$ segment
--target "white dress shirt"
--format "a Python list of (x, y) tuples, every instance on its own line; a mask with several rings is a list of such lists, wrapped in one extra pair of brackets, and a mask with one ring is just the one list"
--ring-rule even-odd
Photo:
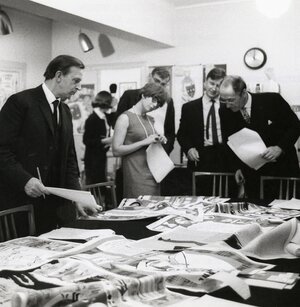
[[(207, 140), (206, 135), (206, 129), (207, 117), (209, 113), (212, 104), (211, 100), (208, 96), (204, 94), (202, 98), (203, 109), (203, 113), (204, 133), (204, 146), (209, 146), (213, 145), (212, 134), (212, 121), (210, 120), (209, 134), (209, 138)], [(214, 106), (215, 105), (216, 122), (217, 128), (217, 134), (219, 143), (222, 143), (221, 127), (219, 113), (220, 104), (219, 97), (216, 98), (212, 100), (215, 100)]]

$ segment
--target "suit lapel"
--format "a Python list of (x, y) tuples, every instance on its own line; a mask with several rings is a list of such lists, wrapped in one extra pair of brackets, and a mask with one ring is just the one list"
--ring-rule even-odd
[[(62, 102), (61, 101), (60, 110), (60, 122), (61, 134), (61, 138), (62, 144), (66, 138), (67, 132), (69, 129), (68, 125), (70, 124), (70, 121), (68, 121), (68, 115), (66, 109), (67, 106)], [(71, 128), (70, 129), (71, 131)]]
[(255, 130), (259, 130), (264, 121), (263, 117), (264, 115), (263, 111), (262, 110), (262, 105), (255, 95), (252, 95), (251, 115), (251, 125)]
[[(197, 100), (195, 106), (195, 113), (194, 113), (198, 123), (199, 123), (199, 127), (200, 131), (204, 131), (203, 130), (204, 126), (203, 107), (203, 105), (202, 98), (201, 98)], [(198, 135), (199, 131), (196, 132)]]
[(39, 106), (41, 110), (43, 115), (45, 118), (50, 130), (54, 136), (54, 130), (52, 118), (51, 109), (44, 93), (44, 92), (41, 85), (37, 89), (37, 99), (40, 101)]

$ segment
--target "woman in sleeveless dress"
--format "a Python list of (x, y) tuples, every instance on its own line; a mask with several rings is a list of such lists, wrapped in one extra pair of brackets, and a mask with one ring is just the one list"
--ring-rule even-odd
[(148, 83), (140, 90), (140, 100), (130, 109), (121, 114), (116, 122), (112, 145), (113, 154), (116, 156), (122, 156), (123, 180), (123, 197), (128, 198), (136, 198), (140, 195), (160, 195), (160, 185), (156, 182), (149, 169), (146, 158), (146, 148), (152, 143), (160, 142), (165, 143), (167, 139), (163, 136), (157, 134), (154, 128), (154, 119), (146, 114), (160, 107), (167, 101), (167, 94), (162, 86), (152, 83)]

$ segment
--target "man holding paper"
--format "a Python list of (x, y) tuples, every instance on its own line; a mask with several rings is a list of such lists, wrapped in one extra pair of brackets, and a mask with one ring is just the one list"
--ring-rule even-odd
[(284, 100), (282, 96), (276, 93), (268, 93), (250, 94), (246, 89), (246, 84), (242, 78), (238, 76), (227, 76), (221, 85), (220, 92), (220, 102), (226, 104), (227, 109), (221, 109), (220, 116), (222, 125), (225, 134), (227, 138), (242, 129), (247, 128), (257, 132), (267, 147), (260, 155), (267, 163), (257, 170), (251, 168), (237, 159), (233, 159), (237, 170), (236, 175), (236, 179), (239, 184), (245, 181), (246, 187), (246, 192), (249, 198), (259, 198), (259, 179), (261, 175), (296, 177), (299, 176), (299, 165), (297, 157), (296, 150), (294, 145), (300, 134), (300, 124), (296, 115), (291, 109), (288, 103)]
[[(69, 98), (79, 90), (84, 65), (79, 59), (66, 55), (60, 55), (53, 59), (48, 65), (44, 74), (45, 80), (40, 86), (20, 92), (10, 96), (0, 112), (0, 199), (1, 209), (18, 206), (28, 203), (34, 203), (37, 233), (45, 232), (55, 228), (68, 216), (68, 212), (73, 211), (69, 206), (62, 203), (62, 199), (44, 195), (49, 193), (45, 186), (64, 188), (78, 190), (80, 189), (78, 168), (74, 144), (71, 112), (66, 104), (61, 101)], [(81, 204), (77, 203), (78, 212), (85, 215), (89, 212), (97, 212), (98, 207), (95, 203), (91, 204)]]

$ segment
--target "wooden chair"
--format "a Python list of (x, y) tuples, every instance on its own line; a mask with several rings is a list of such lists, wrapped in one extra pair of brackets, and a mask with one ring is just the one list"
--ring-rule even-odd
[(197, 182), (197, 177), (203, 177), (212, 178), (212, 191), (211, 196), (229, 197), (229, 179), (231, 176), (234, 182), (234, 173), (220, 172), (193, 172), (192, 183), (192, 193), (195, 197), (197, 194), (197, 188), (196, 190)]
[[(106, 181), (108, 182), (104, 182), (87, 185), (83, 186), (83, 189), (86, 190), (90, 191), (94, 196), (98, 205), (100, 205), (104, 208), (102, 209), (107, 211), (108, 207), (116, 208), (117, 207), (116, 192), (116, 186), (114, 181)], [(108, 195), (103, 196), (103, 188), (107, 188), (107, 190), (110, 190), (110, 199)]]
[(285, 177), (265, 176), (261, 176), (260, 181), (260, 198), (263, 199), (266, 195), (266, 183), (268, 182), (273, 185), (273, 189), (274, 187), (274, 183), (276, 186), (276, 190), (278, 184), (278, 194), (276, 195), (272, 195), (273, 197), (272, 198), (282, 199), (286, 199), (287, 200), (293, 198), (299, 197), (300, 191), (300, 178), (298, 177)]
[(23, 213), (27, 214), (29, 235), (33, 236), (36, 232), (35, 228), (34, 213), (33, 206), (31, 205), (24, 205), (19, 207), (18, 207), (1, 211), (0, 212), (0, 240), (1, 242), (13, 239), (18, 238), (18, 235), (16, 227), (15, 217), (19, 214)]

